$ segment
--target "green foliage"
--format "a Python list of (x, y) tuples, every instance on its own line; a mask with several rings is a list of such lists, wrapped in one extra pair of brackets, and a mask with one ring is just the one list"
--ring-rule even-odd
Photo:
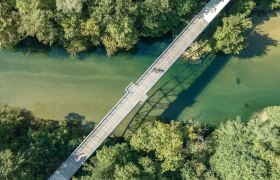
[(164, 161), (161, 165), (163, 172), (170, 171), (174, 171), (178, 169), (183, 159), (183, 134), (181, 124), (178, 122), (171, 122), (171, 124), (167, 124), (156, 121), (154, 125), (150, 124), (143, 126), (131, 137), (130, 142), (131, 146), (136, 150), (140, 150), (148, 152), (155, 152), (155, 156), (161, 161)]
[(280, 8), (280, 0), (272, 0), (270, 3), (270, 8), (272, 9), (276, 9)]
[(24, 160), (21, 156), (15, 156), (11, 150), (9, 149), (4, 150), (0, 151), (0, 179), (5, 180), (16, 179), (16, 177), (20, 178), (25, 176), (21, 176), (25, 173), (21, 174), (19, 172), (20, 169), (19, 169), (21, 165)]
[(95, 157), (91, 158), (91, 162), (84, 168), (92, 175), (82, 177), (85, 179), (167, 179), (205, 179), (209, 180), (224, 179), (280, 179), (280, 107), (269, 107), (258, 113), (246, 124), (239, 119), (227, 122), (223, 124), (212, 133), (208, 132), (197, 123), (192, 121), (185, 124), (178, 122), (172, 122), (168, 124), (159, 121), (143, 123), (139, 129), (126, 140), (130, 143), (119, 144), (109, 147), (104, 147), (98, 151)]
[(147, 173), (147, 175), (145, 175), (149, 178), (147, 179), (154, 179), (155, 177), (156, 171), (157, 173), (156, 167), (157, 169), (156, 165), (157, 166), (155, 162), (153, 162), (153, 160), (151, 158), (147, 157), (141, 157), (139, 160), (139, 165), (140, 163), (143, 168), (145, 173)]
[(81, 23), (81, 34), (87, 38), (88, 39), (89, 39), (92, 44), (92, 45), (96, 46), (100, 44), (99, 40), (101, 31), (99, 25), (94, 19), (90, 18), (86, 20)]
[(18, 146), (20, 146), (22, 140), (21, 137), (25, 137), (26, 133), (27, 133), (31, 123), (34, 119), (33, 115), (28, 111), (24, 109), (15, 108), (11, 108), (7, 106), (0, 106), (0, 126), (1, 124), (0, 133), (0, 140), (1, 148), (6, 147), (8, 143), (9, 145), (11, 142), (12, 148), (18, 148)]
[(85, 132), (80, 123), (72, 120), (53, 121), (51, 120), (43, 120), (35, 118), (30, 112), (24, 109), (14, 108), (6, 106), (0, 106), (0, 179), (46, 179), (61, 163), (79, 144), (82, 140), (83, 136)]
[(21, 39), (21, 37), (17, 30), (19, 26), (19, 24), (18, 20), (19, 16), (18, 12), (13, 9), (13, 1), (8, 1), (10, 2), (0, 2), (0, 48), (6, 48), (13, 45), (18, 43)]
[(90, 7), (91, 19), (94, 23), (98, 23), (100, 28), (101, 33), (100, 38), (102, 42), (106, 49), (107, 53), (109, 56), (117, 52), (118, 50), (123, 49), (128, 50), (134, 47), (134, 45), (138, 42), (139, 38), (139, 33), (137, 29), (136, 23), (138, 14), (138, 4), (131, 0), (118, 0), (114, 1), (108, 0), (103, 1), (95, 1)]
[(182, 55), (183, 58), (194, 61), (204, 57), (209, 54), (213, 52), (213, 48), (211, 46), (210, 42), (207, 40), (197, 40), (199, 41), (195, 41)]
[(88, 41), (82, 36), (81, 28), (82, 20), (81, 16), (80, 16), (77, 14), (68, 14), (70, 15), (64, 14), (58, 14), (59, 23), (61, 26), (63, 30), (63, 37), (61, 37), (61, 41), (66, 50), (72, 55), (74, 56), (78, 53), (87, 50), (87, 49), (89, 45)]
[(140, 170), (137, 166), (132, 163), (127, 163), (126, 165), (122, 166), (117, 165), (116, 168), (114, 176), (114, 179), (124, 179), (131, 180), (129, 179), (134, 180), (138, 179), (140, 180)]
[(209, 168), (204, 164), (200, 162), (196, 161), (188, 161), (181, 170), (182, 176), (183, 179), (190, 180), (188, 179), (196, 180), (205, 179), (209, 180), (213, 180), (218, 179), (215, 176), (213, 171), (209, 170)]
[(280, 7), (280, 0), (256, 0), (256, 2), (258, 6), (259, 7), (266, 10), (270, 10), (279, 9)]
[(16, 4), (16, 6), (19, 12), (20, 17), (20, 25), (18, 29), (18, 31), (22, 36), (26, 37), (31, 36), (31, 37), (35, 37), (41, 42), (47, 45), (51, 45), (57, 40), (58, 36), (58, 30), (52, 20), (53, 18), (54, 20), (54, 13), (48, 8), (51, 8), (51, 4), (43, 3), (42, 1), (38, 0), (18, 0)]
[[(158, 37), (163, 35), (168, 32), (178, 30), (192, 18), (207, 2), (206, 0), (201, 1), (191, 0), (94, 0), (90, 1), (86, 0), (14, 0), (0, 3), (0, 47), (4, 48), (12, 46), (29, 37), (37, 38), (40, 42), (46, 45), (62, 45), (71, 55), (75, 56), (79, 53), (89, 50), (93, 46), (104, 46), (108, 55), (110, 56), (122, 50), (126, 51), (132, 49), (138, 42), (141, 36), (148, 37)], [(246, 32), (252, 25), (248, 17), (256, 6), (266, 9), (275, 9), (280, 7), (280, 0), (236, 0), (231, 3), (230, 8), (227, 8), (226, 17), (222, 16), (223, 22), (222, 26), (208, 30), (208, 35), (204, 37), (197, 43), (197, 47), (203, 47), (199, 53), (195, 52), (194, 59), (198, 59), (209, 52), (222, 51), (228, 54), (232, 53), (237, 54), (241, 52), (246, 46)], [(214, 38), (209, 38), (215, 33)], [(204, 42), (207, 42), (204, 47)]]
[[(132, 155), (129, 148), (127, 144), (117, 144), (117, 145), (110, 147), (106, 147), (106, 146), (101, 150), (97, 151), (96, 156), (90, 160), (90, 163), (85, 165), (84, 170), (92, 173), (91, 178), (98, 179), (112, 179), (117, 176), (124, 176), (129, 174), (130, 173), (134, 173), (133, 168), (135, 171), (135, 167), (133, 164), (127, 165), (132, 162)], [(84, 177), (81, 179), (88, 179), (88, 177)], [(123, 166), (128, 165), (127, 168)], [(123, 172), (116, 172), (120, 170)]]
[[(158, 121), (145, 123), (133, 134), (123, 143), (110, 146), (105, 146), (96, 153), (84, 167), (81, 179), (139, 179), (143, 180), (158, 179), (238, 179), (280, 179), (280, 107), (270, 107), (254, 115), (248, 123), (244, 123), (239, 119), (223, 124), (213, 132), (208, 132), (196, 122), (192, 121), (185, 124), (180, 122), (165, 123)], [(80, 121), (85, 117), (71, 112), (65, 120), (57, 121), (37, 119), (27, 110), (5, 106), (0, 106), (0, 179), (46, 179), (77, 146), (82, 140), (85, 133)]]
[(107, 25), (106, 31), (106, 35), (102, 37), (104, 47), (105, 45), (107, 52), (109, 56), (117, 52), (118, 49), (124, 49), (128, 50), (134, 47), (134, 45), (138, 42), (139, 36), (139, 35), (138, 31), (134, 28), (133, 28), (135, 21), (129, 17), (124, 17), (121, 22), (115, 22)]
[(150, 36), (155, 37), (166, 33), (179, 25), (180, 23), (184, 18), (183, 16), (191, 12), (193, 9), (197, 4), (197, 2), (193, 0), (146, 0), (141, 4), (140, 8), (141, 26), (142, 30), (141, 31), (143, 36)]
[(280, 150), (280, 107), (271, 107), (265, 109), (249, 121), (248, 124), (241, 123), (239, 119), (236, 121), (230, 121), (223, 125), (214, 132), (215, 149), (215, 153), (210, 160), (211, 167), (220, 177), (228, 179), (239, 179), (243, 177), (250, 179), (280, 179)]
[(242, 14), (246, 16), (250, 15), (255, 7), (256, 5), (256, 4), (255, 0), (236, 0), (234, 1), (233, 1), (228, 11), (227, 10), (227, 15), (233, 15)]
[(56, 0), (56, 7), (58, 11), (62, 11), (64, 13), (80, 13), (82, 12), (83, 4), (86, 1), (84, 0)]
[(266, 164), (268, 173), (269, 174), (269, 178), (274, 179), (280, 179), (280, 122), (280, 107), (271, 107), (265, 109), (261, 112), (257, 114), (256, 118), (253, 118), (248, 124), (248, 128), (250, 131), (252, 138), (253, 145), (252, 150), (252, 154), (256, 157), (263, 160)]
[(211, 157), (210, 161), (211, 167), (218, 175), (224, 179), (239, 179), (243, 177), (250, 179), (263, 179), (267, 173), (266, 165), (263, 161), (258, 159), (251, 154), (252, 146), (252, 140), (249, 132), (244, 124), (239, 120), (234, 121), (230, 121), (225, 124), (222, 124), (219, 129), (215, 130), (215, 138), (216, 143), (215, 154)]
[(217, 53), (219, 51), (223, 52), (226, 54), (238, 54), (248, 46), (247, 39), (248, 32), (252, 26), (252, 22), (249, 16), (251, 15), (256, 6), (256, 0), (235, 0), (230, 2), (221, 15), (217, 17), (211, 24), (210, 26), (190, 48), (184, 53), (182, 57), (188, 60), (197, 60), (203, 58), (205, 55)]
[(252, 27), (252, 23), (250, 19), (245, 16), (247, 15), (243, 14), (239, 14), (235, 15), (231, 15), (228, 17), (223, 18), (223, 26), (219, 26), (214, 34), (214, 38), (216, 41), (216, 46), (217, 50), (222, 51), (227, 54), (239, 54), (247, 45), (246, 31)]

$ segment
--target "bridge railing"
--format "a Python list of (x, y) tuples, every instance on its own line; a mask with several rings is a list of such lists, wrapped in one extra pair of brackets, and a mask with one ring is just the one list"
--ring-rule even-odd
[[(68, 177), (73, 175), (80, 166), (91, 155), (89, 154), (96, 150), (103, 141), (113, 130), (121, 121), (123, 117), (127, 115), (130, 111), (144, 96), (162, 76), (179, 57), (181, 52), (183, 52), (182, 46), (186, 48), (186, 44), (190, 45), (196, 37), (185, 38), (184, 34), (192, 27), (196, 30), (191, 29), (189, 32), (195, 34), (194, 31), (199, 29), (195, 26), (193, 26), (196, 19), (199, 23), (199, 17), (204, 17), (204, 12), (208, 18), (208, 23), (210, 23), (212, 18), (218, 14), (214, 13), (206, 13), (206, 10), (213, 9), (210, 7), (214, 7), (215, 3), (223, 2), (225, 6), (230, 0), (211, 0), (206, 6), (206, 8), (202, 9), (197, 16), (194, 17), (189, 23), (181, 32), (163, 52), (155, 61), (144, 73), (136, 82), (136, 85), (132, 84), (126, 89), (127, 91), (126, 93), (117, 103), (110, 111), (98, 124), (89, 134), (83, 141), (74, 151), (69, 157), (59, 168), (56, 172), (57, 172), (59, 179), (63, 176), (59, 171), (60, 169), (65, 172), (65, 167), (73, 171), (66, 172), (69, 174), (63, 173)], [(166, 68), (164, 72), (159, 75), (150, 76), (153, 68), (166, 61), (171, 61), (165, 64)], [(102, 136), (94, 145), (87, 147), (92, 139), (99, 132)], [(129, 107), (129, 110), (122, 112), (123, 114), (115, 116), (119, 118), (117, 119), (112, 118), (118, 110), (120, 108), (124, 108)], [(134, 87), (131, 86), (138, 86), (142, 85), (147, 88), (141, 88), (141, 93), (133, 91), (129, 91)], [(108, 125), (108, 120), (115, 120), (118, 122), (112, 122), (109, 132), (104, 129), (103, 127)], [(133, 101), (126, 101), (135, 93), (136, 97), (141, 99), (133, 99)], [(86, 155), (82, 157), (80, 153), (83, 153), (84, 148)], [(174, 43), (179, 43), (184, 40), (183, 46)], [(175, 47), (180, 48), (180, 52), (178, 49), (175, 54)], [(150, 77), (149, 81), (145, 81), (145, 84), (143, 84), (144, 80)], [(71, 162), (77, 163), (71, 166)], [(104, 130), (104, 134), (99, 131)], [(201, 32), (199, 30), (198, 36)], [(127, 102), (127, 103), (124, 107), (123, 105)], [(219, 10), (223, 7), (221, 6)], [(52, 175), (55, 177), (55, 174)], [(77, 157), (79, 158), (77, 161)]]
[(200, 15), (200, 13), (194, 17), (189, 23), (181, 32), (172, 42), (162, 53), (156, 60), (144, 73), (136, 82), (135, 84), (137, 85), (141, 85), (142, 82), (141, 81), (147, 78), (144, 77), (147, 76), (159, 61), (159, 60), (163, 58), (164, 55), (168, 55), (170, 52), (167, 53), (167, 51), (171, 49), (175, 42), (181, 42), (177, 40), (184, 34), (184, 33)]
[(125, 100), (131, 96), (132, 92), (127, 91), (127, 92), (118, 102), (111, 110), (98, 124), (89, 134), (80, 144), (72, 153), (66, 160), (66, 161), (70, 159), (73, 154), (74, 156), (79, 149), (85, 149), (81, 147), (87, 142), (87, 141), (90, 137), (98, 133), (107, 122), (105, 121), (108, 121), (109, 118), (110, 120), (109, 116), (113, 116), (114, 113), (113, 113), (117, 108), (118, 110), (118, 107), (124, 104)]

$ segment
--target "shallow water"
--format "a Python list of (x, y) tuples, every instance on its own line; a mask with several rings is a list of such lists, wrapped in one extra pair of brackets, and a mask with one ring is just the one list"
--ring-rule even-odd
[(239, 57), (219, 57), (215, 60), (227, 61), (227, 63), (203, 90), (201, 94), (195, 99), (195, 103), (190, 107), (185, 107), (183, 111), (178, 114), (177, 113), (178, 119), (183, 120), (195, 119), (215, 126), (224, 120), (233, 119), (239, 115), (246, 121), (254, 111), (257, 111), (267, 106), (280, 105), (280, 31), (280, 14), (279, 14), (266, 21), (265, 18), (255, 18), (256, 21), (261, 24), (256, 27), (258, 33), (251, 33), (250, 42), (250, 48), (246, 49)]
[[(127, 55), (121, 54), (108, 58), (103, 52), (99, 50), (92, 54), (84, 54), (82, 60), (72, 59), (60, 50), (54, 48), (46, 53), (35, 53), (0, 51), (0, 103), (18, 107), (24, 107), (32, 111), (36, 116), (44, 118), (61, 119), (72, 111), (85, 116), (87, 121), (99, 122), (123, 95), (125, 87), (132, 81), (137, 80), (140, 76), (168, 44), (170, 40), (160, 42), (146, 44), (141, 43), (138, 49)], [(239, 115), (245, 119), (258, 109), (273, 105), (280, 105), (280, 46), (275, 46), (275, 42), (280, 40), (280, 16), (278, 15), (258, 26), (259, 32), (269, 32), (268, 36), (252, 35), (251, 41), (252, 45), (240, 57), (218, 56), (208, 70), (204, 72), (200, 78), (190, 85), (190, 89), (180, 91), (175, 101), (164, 110), (155, 111), (153, 115), (160, 115), (164, 118), (186, 121), (193, 118), (214, 126), (225, 120)], [(196, 65), (188, 65), (178, 62), (157, 85), (153, 91), (175, 77), (178, 72)], [(186, 75), (190, 70), (180, 73)], [(170, 87), (178, 82), (174, 81)]]
[[(30, 54), (21, 52), (0, 52), (0, 103), (18, 107), (24, 107), (31, 110), (37, 117), (59, 119), (64, 118), (69, 112), (75, 112), (85, 116), (87, 120), (91, 120), (98, 122), (114, 105), (122, 96), (125, 88), (131, 81), (135, 81), (153, 61), (159, 53), (158, 51), (167, 46), (170, 41), (166, 42), (156, 43), (149, 45), (142, 44), (136, 54), (126, 55), (121, 54), (117, 56), (109, 58), (103, 53), (88, 54), (84, 56), (82, 60), (73, 59), (69, 57), (60, 50), (54, 49), (50, 50), (47, 54), (37, 53)], [(146, 52), (150, 55), (144, 55)], [(148, 52), (152, 49), (152, 53)], [(142, 50), (147, 48), (147, 51)]]

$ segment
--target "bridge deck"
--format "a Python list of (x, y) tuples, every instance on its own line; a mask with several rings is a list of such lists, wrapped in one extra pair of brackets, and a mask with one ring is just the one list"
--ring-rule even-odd
[(113, 131), (128, 114), (139, 102), (141, 103), (146, 100), (148, 91), (151, 89), (164, 74), (180, 56), (193, 42), (197, 38), (213, 19), (226, 5), (231, 0), (211, 0), (206, 6), (189, 24), (177, 37), (169, 46), (149, 68), (139, 79), (135, 84), (131, 83), (126, 89), (126, 94), (122, 98), (95, 128), (85, 139), (69, 157), (50, 178), (50, 180), (61, 180), (70, 179), (82, 165), (101, 144)]

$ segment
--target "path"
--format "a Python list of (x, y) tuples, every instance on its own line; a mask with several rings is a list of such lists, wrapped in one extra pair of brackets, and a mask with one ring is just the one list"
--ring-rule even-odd
[(95, 128), (60, 167), (55, 172), (50, 178), (50, 180), (66, 180), (70, 179), (81, 166), (113, 131), (132, 110), (138, 103), (143, 103), (147, 98), (147, 93), (158, 81), (164, 74), (181, 55), (195, 40), (206, 28), (209, 24), (229, 2), (231, 0), (211, 0), (189, 24), (175, 39), (159, 57), (138, 80), (135, 84), (131, 83), (126, 89), (126, 94), (121, 99), (113, 108)]

